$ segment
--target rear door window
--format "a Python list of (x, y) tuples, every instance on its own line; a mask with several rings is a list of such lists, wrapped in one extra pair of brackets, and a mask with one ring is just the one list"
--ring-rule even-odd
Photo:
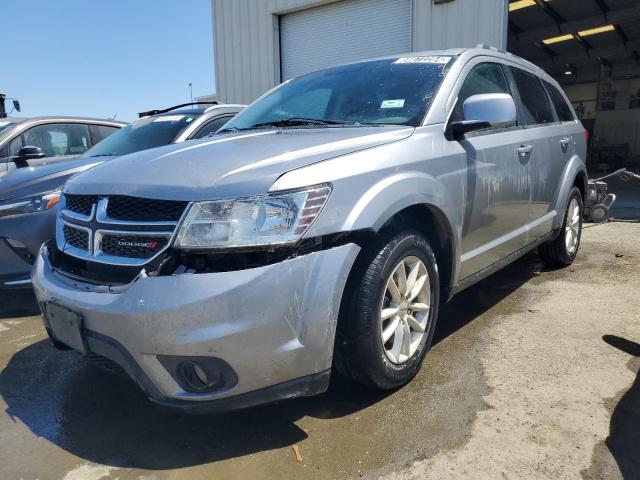
[(547, 91), (548, 92), (554, 106), (559, 119), (561, 122), (568, 121), (573, 121), (574, 117), (571, 109), (564, 98), (560, 91), (554, 86), (544, 80), (544, 84)]
[(200, 128), (190, 139), (198, 139), (203, 138), (216, 132), (235, 115), (226, 115), (221, 117), (216, 118), (210, 121)]
[(524, 125), (537, 125), (555, 122), (549, 101), (541, 82), (537, 76), (516, 68), (510, 67), (519, 93), (520, 100), (519, 105), (519, 114)]
[(91, 125), (92, 134), (94, 143), (95, 144), (106, 138), (110, 135), (114, 133), (120, 128), (106, 125)]

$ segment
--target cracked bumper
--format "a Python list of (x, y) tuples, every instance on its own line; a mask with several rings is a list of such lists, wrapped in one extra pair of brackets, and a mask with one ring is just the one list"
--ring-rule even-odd
[[(173, 406), (190, 408), (200, 402), (203, 406), (226, 398), (224, 405), (234, 398), (255, 398), (251, 404), (299, 395), (321, 393), (317, 382), (308, 385), (300, 379), (317, 379), (331, 368), (336, 321), (346, 280), (359, 250), (357, 245), (349, 244), (297, 257), (280, 263), (242, 271), (140, 278), (116, 293), (72, 280), (53, 270), (45, 246), (38, 256), (32, 277), (38, 303), (55, 302), (81, 317), (87, 336), (86, 347), (121, 364), (153, 400)], [(158, 355), (170, 355), (220, 358), (229, 364), (238, 377), (237, 385), (225, 391), (210, 393), (191, 393), (183, 390), (158, 360)], [(280, 395), (256, 395), (270, 388), (284, 392)], [(294, 389), (282, 388), (292, 384)]]

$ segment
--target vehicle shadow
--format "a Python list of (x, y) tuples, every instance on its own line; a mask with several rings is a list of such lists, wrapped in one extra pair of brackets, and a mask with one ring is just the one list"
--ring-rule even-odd
[[(77, 456), (96, 463), (117, 467), (159, 470), (199, 465), (293, 445), (307, 438), (307, 433), (294, 423), (304, 417), (335, 419), (360, 411), (384, 400), (394, 393), (368, 390), (334, 375), (328, 392), (316, 397), (295, 399), (257, 408), (215, 416), (193, 416), (152, 404), (131, 380), (123, 376), (100, 369), (73, 352), (58, 352), (46, 341), (40, 341), (15, 353), (0, 374), (0, 394), (7, 405), (6, 413), (26, 425), (35, 435), (42, 437)], [(441, 310), (441, 320), (436, 331), (435, 342), (442, 341), (508, 296), (534, 275), (540, 264), (537, 255), (529, 254), (506, 269), (462, 293)], [(380, 427), (384, 428), (385, 419), (380, 417)]]
[(40, 315), (40, 311), (37, 303), (33, 289), (29, 288), (20, 288), (22, 289), (0, 290), (0, 320), (28, 316)]
[[(610, 433), (605, 442), (616, 462), (624, 478), (636, 478), (640, 473), (640, 369), (633, 384), (620, 399), (613, 410), (610, 423)], [(640, 358), (640, 344), (614, 335), (604, 335), (603, 340), (610, 345), (636, 358)]]

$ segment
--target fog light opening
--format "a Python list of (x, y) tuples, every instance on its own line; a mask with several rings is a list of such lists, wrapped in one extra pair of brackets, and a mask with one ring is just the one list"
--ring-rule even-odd
[(214, 391), (225, 385), (224, 377), (217, 372), (206, 371), (199, 363), (192, 361), (185, 361), (180, 363), (179, 371), (181, 376), (189, 390), (195, 392), (209, 392)]
[(199, 356), (195, 357), (172, 356), (166, 355), (158, 355), (158, 359), (180, 387), (186, 392), (200, 394), (208, 394), (233, 388), (237, 384), (238, 379), (236, 374), (229, 364), (220, 358)]

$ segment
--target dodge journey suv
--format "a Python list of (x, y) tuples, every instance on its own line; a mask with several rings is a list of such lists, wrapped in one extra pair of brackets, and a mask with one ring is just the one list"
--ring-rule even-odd
[(58, 215), (56, 239), (40, 249), (32, 278), (47, 330), (55, 346), (106, 357), (124, 368), (153, 401), (191, 411), (212, 412), (316, 393), (326, 391), (332, 367), (361, 384), (381, 389), (397, 388), (416, 375), (432, 341), (440, 303), (536, 247), (545, 261), (558, 267), (573, 262), (580, 244), (584, 192), (587, 186), (585, 132), (558, 84), (535, 65), (509, 54), (481, 48), (408, 54), (338, 66), (289, 80), (261, 97), (225, 126), (219, 136), (186, 145), (171, 145), (128, 155), (75, 176), (65, 185)]

